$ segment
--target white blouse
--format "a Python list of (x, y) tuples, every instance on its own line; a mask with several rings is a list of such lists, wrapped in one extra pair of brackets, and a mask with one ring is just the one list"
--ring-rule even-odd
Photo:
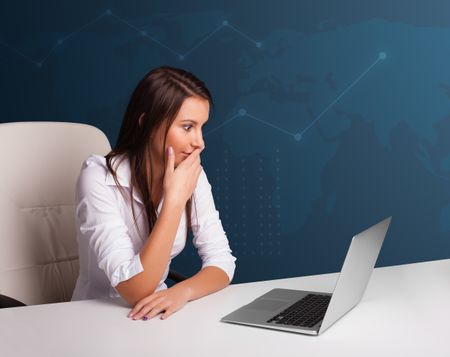
[[(148, 225), (145, 218), (143, 203), (137, 192), (133, 191), (133, 199), (130, 201), (130, 169), (129, 162), (126, 158), (116, 167), (116, 162), (113, 158), (113, 167), (116, 171), (118, 181), (125, 191), (125, 198), (107, 168), (105, 158), (98, 155), (92, 155), (83, 164), (76, 188), (76, 212), (77, 238), (79, 246), (79, 260), (80, 270), (72, 300), (77, 300), (116, 297), (120, 296), (115, 288), (121, 282), (129, 279), (144, 270), (140, 260), (139, 254), (149, 234)], [(202, 261), (202, 267), (213, 266), (221, 268), (228, 276), (231, 282), (234, 274), (236, 259), (233, 255), (214, 204), (211, 188), (204, 171), (202, 170), (193, 195), (191, 221), (194, 244)], [(186, 213), (183, 212), (171, 252), (169, 262), (156, 290), (157, 291), (167, 288), (165, 282), (171, 261), (184, 249), (186, 242)], [(131, 204), (133, 204), (136, 217), (136, 225), (132, 213)], [(162, 205), (163, 199), (156, 210), (159, 216)]]

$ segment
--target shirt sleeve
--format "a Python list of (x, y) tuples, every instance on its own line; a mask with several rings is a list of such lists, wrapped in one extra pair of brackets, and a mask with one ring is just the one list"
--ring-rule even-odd
[(76, 190), (76, 220), (81, 234), (79, 239), (86, 239), (90, 250), (96, 258), (98, 267), (105, 273), (113, 288), (121, 282), (129, 279), (144, 270), (140, 260), (139, 254), (136, 254), (124, 220), (120, 213), (119, 204), (114, 188), (105, 184), (105, 175), (104, 168), (98, 167), (83, 167), (78, 180)]
[(196, 189), (193, 196), (191, 217), (193, 236), (193, 243), (197, 250), (202, 262), (202, 268), (209, 266), (215, 266), (223, 270), (227, 275), (231, 283), (234, 275), (236, 258), (232, 254), (227, 237), (223, 229), (222, 224), (219, 218), (219, 212), (216, 210), (210, 184), (203, 169), (198, 180)]

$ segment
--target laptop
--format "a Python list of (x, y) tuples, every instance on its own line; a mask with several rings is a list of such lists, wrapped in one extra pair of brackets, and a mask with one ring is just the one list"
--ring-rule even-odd
[(389, 217), (353, 237), (336, 284), (333, 293), (284, 289), (274, 289), (259, 297), (250, 303), (234, 311), (221, 319), (222, 322), (247, 325), (265, 328), (292, 332), (313, 335), (319, 335), (359, 303), (364, 293), (377, 259), (391, 220)]

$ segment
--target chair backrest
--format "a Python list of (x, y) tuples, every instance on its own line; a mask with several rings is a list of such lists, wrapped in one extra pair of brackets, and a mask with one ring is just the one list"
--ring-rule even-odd
[(58, 302), (70, 300), (78, 274), (78, 250), (74, 217), (75, 185), (83, 161), (91, 154), (104, 155), (110, 151), (110, 144), (103, 132), (92, 126), (82, 124), (53, 122), (22, 122), (0, 124), (0, 294), (8, 295), (27, 304), (37, 304)]

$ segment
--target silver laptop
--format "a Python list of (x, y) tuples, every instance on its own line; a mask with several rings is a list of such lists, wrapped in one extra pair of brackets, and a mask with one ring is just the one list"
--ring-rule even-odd
[(359, 303), (364, 293), (377, 259), (391, 220), (391, 216), (353, 237), (333, 293), (315, 292), (309, 291), (282, 289), (274, 289), (261, 296), (250, 303), (234, 311), (221, 319), (222, 322), (234, 323), (312, 335), (319, 335), (350, 310)]

